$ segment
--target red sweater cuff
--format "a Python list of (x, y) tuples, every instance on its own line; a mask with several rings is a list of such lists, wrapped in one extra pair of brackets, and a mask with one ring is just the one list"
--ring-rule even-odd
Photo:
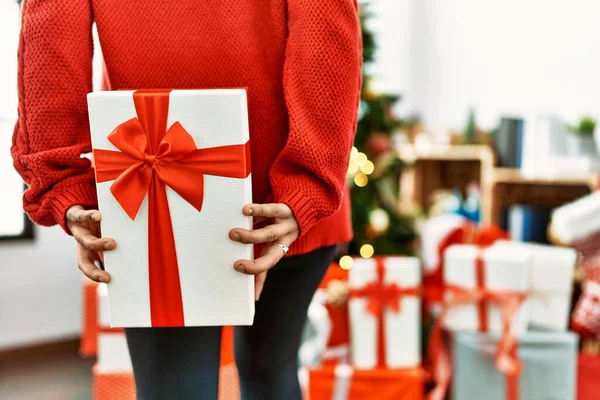
[(311, 198), (302, 193), (299, 189), (294, 191), (285, 193), (284, 195), (279, 196), (275, 195), (275, 203), (283, 203), (289, 206), (293, 213), (298, 223), (300, 232), (299, 238), (311, 229), (319, 220), (317, 212), (314, 207)]
[(69, 208), (76, 205), (80, 205), (85, 208), (97, 208), (97, 198), (96, 189), (94, 184), (88, 185), (76, 185), (65, 188), (55, 194), (52, 204), (52, 212), (55, 220), (64, 230), (67, 234), (71, 235), (66, 223), (66, 213)]

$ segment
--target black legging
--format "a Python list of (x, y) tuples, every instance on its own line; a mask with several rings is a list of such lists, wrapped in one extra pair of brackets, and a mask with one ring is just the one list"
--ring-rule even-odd
[[(285, 258), (276, 267), (269, 271), (261, 298), (257, 304), (253, 326), (235, 328), (235, 352), (243, 400), (301, 400), (301, 394), (298, 379), (297, 356), (308, 306), (318, 285), (335, 254), (335, 246), (320, 249), (304, 255)], [(172, 399), (217, 400), (221, 331), (221, 327), (198, 327), (194, 328), (127, 328), (126, 333), (134, 369), (138, 400), (168, 400)]]

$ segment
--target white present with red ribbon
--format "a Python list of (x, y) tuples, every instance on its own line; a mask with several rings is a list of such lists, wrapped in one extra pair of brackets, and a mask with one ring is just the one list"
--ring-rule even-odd
[(522, 248), (530, 252), (530, 260), (529, 264), (531, 276), (531, 286), (528, 294), (529, 304), (529, 323), (531, 327), (557, 331), (566, 331), (568, 327), (572, 299), (574, 272), (577, 259), (577, 254), (573, 249), (569, 248), (542, 245), (512, 241), (499, 241), (494, 244), (511, 253), (515, 248)]
[(507, 251), (498, 246), (481, 249), (473, 245), (453, 245), (446, 250), (444, 273), (446, 314), (444, 318), (444, 325), (447, 329), (461, 331), (476, 331), (502, 333), (504, 324), (503, 311), (513, 302), (516, 307), (511, 323), (513, 333), (520, 334), (526, 331), (529, 320), (529, 307), (526, 297), (530, 287), (530, 273), (529, 268), (530, 252), (523, 248), (515, 248)]
[(349, 274), (349, 304), (351, 335), (351, 356), (353, 366), (358, 369), (369, 369), (377, 367), (398, 368), (412, 368), (421, 365), (420, 345), (421, 295), (421, 271), (418, 259), (411, 257), (378, 257), (367, 259), (356, 259)]
[(452, 245), (446, 251), (444, 257), (444, 297), (441, 311), (430, 335), (428, 352), (433, 368), (433, 376), (438, 386), (430, 393), (429, 400), (444, 400), (451, 378), (452, 368), (442, 329), (444, 327), (452, 331), (491, 332), (500, 334), (494, 361), (496, 368), (507, 376), (510, 388), (507, 399), (516, 400), (516, 381), (522, 368), (518, 355), (518, 337), (527, 330), (529, 319), (529, 306), (527, 298), (530, 287), (530, 252), (524, 248), (517, 247), (508, 251), (500, 246), (483, 248), (473, 245)]
[(108, 286), (111, 327), (142, 327), (248, 325), (253, 322), (254, 308), (253, 277), (237, 273), (232, 266), (237, 259), (253, 259), (253, 246), (230, 241), (227, 234), (234, 227), (252, 229), (252, 218), (241, 214), (242, 206), (251, 202), (251, 190), (248, 117), (245, 89), (225, 90), (174, 90), (102, 92), (89, 94), (88, 100), (99, 207), (103, 217), (101, 229), (104, 236), (114, 238), (117, 243), (116, 250), (105, 253), (105, 267), (113, 278)]

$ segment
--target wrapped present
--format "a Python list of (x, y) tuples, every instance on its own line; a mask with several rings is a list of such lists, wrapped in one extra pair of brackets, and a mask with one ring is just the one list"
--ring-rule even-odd
[(354, 370), (348, 365), (330, 366), (309, 370), (308, 375), (308, 400), (423, 400), (425, 375), (423, 370), (419, 367), (408, 369), (395, 369), (377, 368), (369, 370)]
[(600, 283), (592, 281), (586, 281), (582, 286), (582, 293), (573, 312), (571, 322), (571, 327), (582, 336), (587, 337), (600, 337)]
[(568, 326), (572, 297), (574, 272), (578, 254), (572, 249), (559, 247), (540, 245), (519, 242), (499, 241), (494, 246), (500, 246), (510, 252), (515, 248), (522, 248), (530, 252), (531, 287), (528, 295), (530, 312), (529, 318), (531, 327), (558, 331), (565, 331)]
[[(481, 228), (475, 224), (460, 217), (448, 215), (436, 218), (435, 221), (431, 221), (428, 227), (424, 232), (422, 237), (423, 245), (423, 260), (428, 265), (424, 267), (425, 275), (423, 283), (425, 290), (425, 298), (428, 309), (433, 305), (442, 303), (444, 290), (444, 254), (450, 246), (458, 244), (471, 244), (486, 248), (499, 240), (506, 240), (510, 238), (509, 234), (495, 225)], [(441, 236), (436, 230), (446, 232)]]
[(445, 267), (444, 271), (445, 293), (443, 306), (430, 335), (428, 351), (436, 385), (429, 398), (435, 400), (444, 399), (452, 374), (452, 369), (442, 328), (444, 327), (452, 331), (491, 332), (500, 334), (501, 338), (498, 342), (493, 363), (499, 371), (510, 377), (517, 376), (522, 366), (516, 356), (517, 344), (517, 337), (525, 332), (528, 324), (529, 310), (527, 300), (527, 293), (530, 287), (529, 252), (522, 248), (514, 248), (509, 253), (497, 245), (483, 249), (472, 245), (457, 245), (449, 247), (445, 254)]
[(493, 362), (499, 339), (498, 335), (487, 335), (475, 333), (456, 333), (453, 338), (453, 381), (452, 388), (453, 398), (457, 400), (574, 400), (576, 389), (576, 366), (578, 339), (576, 335), (566, 332), (529, 332), (519, 338), (518, 355), (523, 365), (520, 376), (505, 377), (497, 370)]
[(152, 327), (230, 325), (249, 325), (253, 322), (254, 308), (253, 277), (235, 271), (232, 266), (237, 259), (253, 259), (253, 246), (230, 241), (227, 232), (236, 227), (252, 229), (252, 218), (241, 215), (241, 208), (251, 201), (248, 119), (245, 89), (226, 90), (180, 90), (99, 92), (88, 95), (88, 101), (99, 207), (103, 214), (102, 231), (105, 236), (114, 238), (118, 245), (116, 250), (105, 253), (105, 268), (112, 275), (109, 291), (111, 325), (117, 327)]
[(577, 391), (577, 400), (597, 400), (600, 393), (600, 355), (596, 354), (590, 354), (580, 353), (578, 359)]
[(555, 209), (552, 215), (552, 226), (553, 232), (557, 239), (564, 243), (572, 243), (585, 238), (600, 231), (600, 192), (594, 192), (575, 201)]
[(83, 277), (82, 282), (82, 321), (83, 323), (79, 354), (85, 357), (91, 357), (96, 356), (97, 352), (98, 328), (97, 305), (97, 289), (98, 283), (95, 282), (86, 277)]
[(502, 310), (511, 305), (517, 307), (512, 323), (513, 333), (518, 334), (526, 331), (529, 319), (529, 307), (525, 298), (530, 286), (529, 266), (530, 254), (525, 248), (515, 248), (508, 252), (499, 247), (492, 247), (481, 249), (473, 245), (454, 245), (445, 252), (445, 262), (444, 277), (448, 302), (448, 308), (444, 320), (444, 327), (454, 331), (463, 331), (502, 332), (504, 327), (503, 314)]
[(356, 259), (349, 275), (349, 303), (351, 330), (351, 356), (353, 366), (358, 369), (369, 369), (377, 367), (400, 368), (412, 368), (421, 365), (420, 344), (421, 296), (421, 273), (418, 259), (411, 257), (378, 257), (367, 259)]

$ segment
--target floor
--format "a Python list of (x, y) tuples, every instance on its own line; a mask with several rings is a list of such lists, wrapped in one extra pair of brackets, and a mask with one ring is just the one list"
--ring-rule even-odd
[(4, 354), (0, 357), (0, 400), (91, 400), (91, 369), (94, 359), (84, 359), (79, 356), (76, 345), (67, 345), (62, 348), (49, 351), (33, 351)]

